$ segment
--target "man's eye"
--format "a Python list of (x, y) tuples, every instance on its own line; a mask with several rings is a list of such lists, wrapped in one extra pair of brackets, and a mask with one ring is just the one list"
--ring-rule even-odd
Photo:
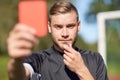
[(76, 25), (72, 25), (68, 26), (69, 29), (73, 29), (75, 26)]
[(56, 29), (61, 29), (63, 27), (61, 26), (55, 26)]

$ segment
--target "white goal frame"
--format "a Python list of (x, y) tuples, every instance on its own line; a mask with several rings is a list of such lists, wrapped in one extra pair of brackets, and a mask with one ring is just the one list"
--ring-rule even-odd
[(98, 13), (97, 16), (98, 30), (98, 51), (102, 56), (104, 60), (105, 64), (107, 64), (107, 59), (106, 54), (107, 56), (106, 50), (106, 46), (107, 48), (106, 43), (106, 28), (105, 21), (111, 19), (119, 19), (120, 17), (120, 9), (119, 11), (115, 11), (103, 12)]

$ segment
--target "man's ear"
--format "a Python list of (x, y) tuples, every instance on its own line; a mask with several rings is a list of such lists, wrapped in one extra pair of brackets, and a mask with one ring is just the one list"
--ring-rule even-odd
[(51, 32), (51, 26), (49, 20), (48, 22), (48, 30), (50, 34)]
[(80, 30), (80, 21), (78, 21), (78, 33)]

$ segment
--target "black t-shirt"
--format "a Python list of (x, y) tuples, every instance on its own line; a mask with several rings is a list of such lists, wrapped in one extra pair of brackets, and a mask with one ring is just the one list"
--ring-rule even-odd
[[(32, 80), (79, 80), (79, 79), (76, 74), (68, 69), (65, 65), (63, 61), (63, 53), (62, 53), (58, 51), (52, 46), (53, 47), (51, 47), (46, 50), (41, 51), (36, 53), (34, 53), (30, 56), (25, 59), (25, 63), (27, 63), (31, 65), (35, 73), (36, 74), (33, 74)], [(84, 62), (92, 75), (93, 76), (95, 80), (108, 80), (107, 73), (107, 71), (103, 60), (100, 54), (96, 52), (89, 51), (83, 50), (76, 48), (74, 49), (78, 51), (79, 51), (84, 61)], [(39, 76), (40, 75), (42, 76)]]

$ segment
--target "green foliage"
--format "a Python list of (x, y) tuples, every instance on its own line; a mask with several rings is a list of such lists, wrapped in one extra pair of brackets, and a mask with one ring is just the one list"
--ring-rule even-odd
[[(120, 0), (94, 0), (91, 4), (89, 9), (90, 9), (86, 15), (86, 19), (88, 22), (92, 22), (96, 21), (96, 17), (97, 13), (101, 12), (110, 11), (116, 10), (120, 10), (120, 6), (119, 3), (120, 5)], [(112, 1), (110, 2), (107, 1)]]
[[(108, 73), (114, 75), (120, 75), (120, 68), (119, 70), (120, 63), (119, 65), (120, 57), (120, 39), (119, 34), (117, 30), (119, 29), (115, 28), (115, 24), (114, 26), (109, 27), (111, 26), (107, 26), (106, 31), (107, 35), (106, 33), (107, 39), (106, 37), (107, 47), (107, 59), (108, 69)], [(119, 28), (120, 30), (120, 27)]]
[[(119, 70), (120, 64), (119, 65), (120, 57), (120, 19), (118, 20), (116, 20), (108, 21), (106, 29), (106, 34), (107, 40), (106, 38), (107, 46), (107, 61), (108, 73), (111, 75), (120, 75), (120, 68)], [(120, 10), (120, 0), (95, 0), (91, 3), (90, 8), (90, 10), (88, 12), (86, 16), (86, 20), (89, 22), (94, 22), (96, 21), (96, 17), (97, 13), (102, 12), (109, 11)], [(111, 2), (108, 2), (109, 1)]]
[(10, 57), (3, 55), (5, 56), (0, 56), (0, 62), (1, 60), (0, 65), (0, 80), (8, 80), (7, 73), (7, 65), (9, 58)]
[(6, 53), (7, 52), (6, 47), (6, 40), (8, 36), (9, 31), (10, 31), (13, 26), (17, 21), (17, 6), (18, 0), (10, 0), (12, 1), (8, 0), (0, 0), (0, 54), (3, 54), (5, 52)]
[(83, 39), (78, 36), (78, 39), (76, 43), (76, 46), (82, 49), (89, 50), (97, 51), (97, 43), (93, 44), (88, 44), (83, 41)]

